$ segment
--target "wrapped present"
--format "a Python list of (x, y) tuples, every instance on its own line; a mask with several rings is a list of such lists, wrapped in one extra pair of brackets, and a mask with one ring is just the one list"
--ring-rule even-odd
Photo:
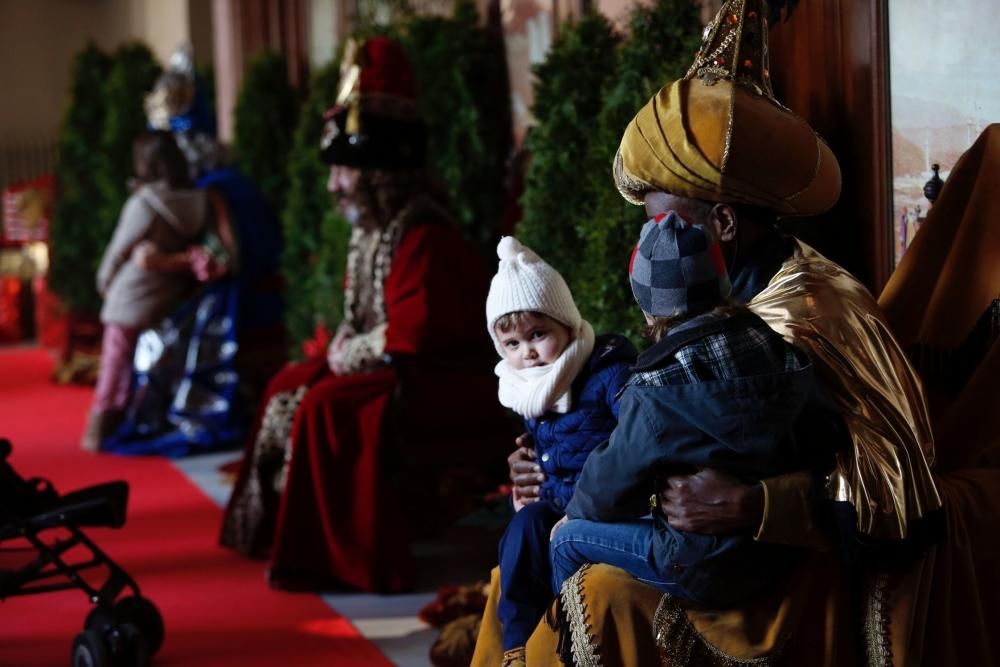
[(54, 195), (54, 177), (50, 174), (32, 180), (14, 183), (3, 190), (3, 227), (2, 240), (5, 245), (47, 241), (49, 237), (52, 203)]
[(23, 335), (23, 330), (21, 318), (21, 298), (22, 282), (20, 278), (15, 276), (6, 275), (0, 277), (0, 343), (10, 343), (22, 341)]

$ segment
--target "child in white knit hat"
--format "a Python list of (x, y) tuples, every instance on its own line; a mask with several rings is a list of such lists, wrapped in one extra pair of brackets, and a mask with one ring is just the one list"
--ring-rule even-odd
[(492, 281), (486, 307), (488, 330), (502, 358), (496, 367), (501, 403), (521, 415), (534, 445), (536, 460), (544, 475), (536, 502), (514, 495), (516, 514), (501, 540), (499, 552), (501, 591), (497, 614), (503, 626), (504, 665), (522, 664), (525, 643), (552, 600), (549, 548), (549, 532), (562, 516), (589, 452), (609, 437), (617, 422), (619, 392), (628, 379), (637, 351), (625, 337), (614, 335), (595, 336), (590, 324), (582, 319), (563, 276), (513, 237), (504, 237), (498, 245), (499, 267)]

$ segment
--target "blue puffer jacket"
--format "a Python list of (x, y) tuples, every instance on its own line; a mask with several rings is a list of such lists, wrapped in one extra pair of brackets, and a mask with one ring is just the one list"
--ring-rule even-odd
[(538, 462), (547, 478), (541, 488), (540, 497), (560, 509), (564, 509), (571, 497), (587, 457), (593, 449), (609, 438), (617, 423), (619, 407), (618, 394), (628, 380), (637, 355), (635, 347), (624, 337), (614, 334), (604, 334), (596, 338), (593, 352), (589, 361), (572, 385), (572, 410), (565, 414), (549, 413), (536, 420), (525, 420), (526, 427), (533, 440)]

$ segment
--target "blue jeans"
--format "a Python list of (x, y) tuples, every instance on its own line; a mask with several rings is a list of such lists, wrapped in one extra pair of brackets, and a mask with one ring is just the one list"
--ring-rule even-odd
[(656, 545), (661, 541), (658, 537), (657, 523), (653, 518), (647, 517), (626, 522), (604, 523), (579, 519), (570, 521), (561, 527), (552, 539), (550, 547), (553, 591), (559, 592), (565, 580), (569, 578), (583, 565), (589, 563), (603, 563), (625, 570), (641, 582), (686, 599), (692, 596), (667, 572), (662, 572), (657, 566), (655, 558)]
[(543, 616), (555, 595), (549, 587), (552, 577), (549, 556), (549, 536), (551, 529), (562, 516), (562, 512), (546, 501), (541, 500), (524, 507), (514, 515), (501, 540), (499, 549), (500, 591), (497, 613), (502, 626), (503, 650), (523, 647)]

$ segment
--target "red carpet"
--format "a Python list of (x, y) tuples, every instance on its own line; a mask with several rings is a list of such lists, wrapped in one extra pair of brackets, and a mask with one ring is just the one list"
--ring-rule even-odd
[[(136, 579), (144, 594), (156, 602), (166, 621), (166, 642), (153, 664), (160, 667), (355, 665), (378, 667), (392, 664), (371, 644), (316, 596), (273, 592), (265, 582), (263, 563), (245, 560), (216, 545), (221, 511), (168, 462), (160, 459), (133, 459), (83, 453), (77, 446), (91, 394), (90, 389), (56, 386), (47, 381), (53, 363), (46, 352), (35, 349), (0, 350), (0, 435), (14, 443), (12, 463), (23, 477), (45, 476), (62, 492), (103, 481), (125, 478), (131, 486), (128, 522), (122, 530), (92, 529), (87, 533)], [(82, 592), (74, 590), (0, 601), (0, 665), (14, 667), (55, 666), (68, 665), (73, 637), (80, 631), (90, 605)]]

